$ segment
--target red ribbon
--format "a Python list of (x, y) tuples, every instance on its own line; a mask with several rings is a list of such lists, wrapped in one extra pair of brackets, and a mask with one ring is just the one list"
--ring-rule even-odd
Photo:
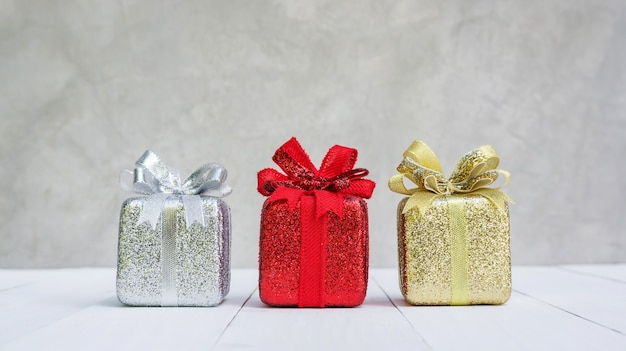
[(358, 153), (356, 149), (335, 145), (327, 153), (318, 171), (312, 163), (309, 157), (296, 139), (292, 138), (275, 151), (273, 160), (286, 174), (281, 173), (274, 169), (267, 168), (258, 172), (258, 192), (269, 197), (268, 201), (287, 200), (288, 208), (292, 211), (300, 202), (301, 216), (301, 239), (300, 260), (299, 307), (324, 307), (324, 283), (328, 213), (332, 211), (341, 219), (343, 215), (344, 196), (351, 195), (369, 199), (375, 186), (375, 182), (363, 178), (369, 173), (365, 168), (353, 169)]

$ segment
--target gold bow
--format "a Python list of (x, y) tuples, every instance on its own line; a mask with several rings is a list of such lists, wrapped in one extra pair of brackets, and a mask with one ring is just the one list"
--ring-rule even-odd
[[(510, 197), (499, 189), (509, 182), (510, 173), (495, 168), (499, 165), (499, 158), (491, 146), (486, 145), (469, 152), (459, 160), (452, 175), (448, 178), (444, 177), (438, 158), (430, 148), (422, 141), (416, 139), (403, 154), (404, 158), (397, 169), (400, 173), (391, 177), (389, 181), (389, 188), (394, 192), (411, 196), (403, 208), (403, 213), (416, 207), (420, 215), (423, 215), (434, 199), (446, 195), (470, 193), (482, 196), (494, 204), (499, 211), (505, 212), (506, 202), (513, 203)], [(505, 176), (505, 182), (499, 188), (485, 188), (495, 182), (499, 175)], [(416, 184), (416, 188), (407, 189), (404, 184), (404, 176)]]

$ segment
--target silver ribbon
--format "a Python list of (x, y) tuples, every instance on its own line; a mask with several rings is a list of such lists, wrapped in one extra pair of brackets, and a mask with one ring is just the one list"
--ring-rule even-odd
[(202, 201), (199, 195), (207, 195), (215, 197), (224, 197), (232, 193), (232, 188), (224, 183), (227, 177), (227, 171), (223, 166), (217, 163), (208, 163), (200, 167), (182, 182), (178, 171), (172, 168), (168, 168), (164, 162), (154, 153), (148, 150), (137, 160), (134, 172), (127, 170), (121, 171), (135, 176), (131, 187), (120, 178), (120, 186), (127, 191), (150, 196), (139, 217), (138, 224), (146, 222), (155, 230), (166, 200), (172, 196), (181, 196), (185, 213), (186, 225), (188, 229), (195, 221), (205, 226)]
[(178, 259), (176, 249), (176, 207), (170, 203), (164, 207), (163, 212), (161, 240), (162, 240), (161, 255), (161, 275), (162, 279), (161, 292), (161, 306), (178, 306), (177, 271)]

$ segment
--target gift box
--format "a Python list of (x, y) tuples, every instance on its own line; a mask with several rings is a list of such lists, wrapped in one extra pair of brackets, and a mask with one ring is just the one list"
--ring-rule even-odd
[(264, 203), (261, 215), (259, 269), (259, 291), (261, 300), (268, 305), (302, 307), (350, 307), (360, 305), (363, 301), (367, 290), (369, 241), (367, 204), (364, 199), (370, 198), (375, 185), (373, 181), (364, 178), (369, 172), (364, 169), (353, 169), (357, 156), (357, 150), (337, 145), (333, 146), (326, 155), (318, 171), (296, 139), (292, 138), (278, 149), (272, 159), (286, 174), (273, 169), (262, 169), (258, 174), (258, 191), (265, 196), (269, 196)]
[(230, 207), (220, 198), (230, 194), (231, 188), (223, 183), (228, 175), (223, 166), (216, 163), (205, 164), (181, 182), (177, 170), (169, 169), (152, 151), (147, 151), (136, 163), (135, 172), (125, 171), (135, 175), (132, 185), (121, 182), (124, 189), (143, 195), (127, 199), (122, 206), (120, 218), (116, 288), (118, 298), (122, 303), (133, 306), (213, 306), (219, 304), (230, 290), (230, 244), (231, 238)]
[[(400, 287), (407, 302), (416, 305), (445, 305), (504, 304), (511, 294), (510, 236), (508, 204), (512, 200), (498, 188), (488, 188), (499, 176), (503, 176), (507, 184), (510, 174), (497, 168), (500, 160), (491, 146), (483, 146), (470, 152), (459, 160), (450, 178), (444, 178), (438, 158), (426, 144), (418, 140), (413, 143), (404, 154), (404, 158), (397, 169), (399, 173), (390, 179), (389, 186), (392, 191), (409, 196), (399, 202), (397, 217)], [(409, 190), (404, 184), (404, 178), (418, 186)]]

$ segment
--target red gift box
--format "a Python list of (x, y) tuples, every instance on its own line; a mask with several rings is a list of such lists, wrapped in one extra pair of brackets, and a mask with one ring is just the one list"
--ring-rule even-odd
[(278, 149), (272, 159), (286, 174), (281, 173), (274, 169), (263, 169), (258, 174), (258, 191), (269, 198), (265, 201), (261, 215), (259, 270), (259, 290), (261, 300), (268, 305), (308, 307), (350, 307), (360, 305), (365, 298), (368, 275), (368, 216), (366, 198), (370, 198), (375, 185), (373, 181), (364, 178), (369, 172), (364, 169), (353, 169), (357, 156), (357, 150), (337, 145), (333, 146), (326, 155), (319, 170), (313, 165), (308, 156), (296, 139), (292, 138)]

